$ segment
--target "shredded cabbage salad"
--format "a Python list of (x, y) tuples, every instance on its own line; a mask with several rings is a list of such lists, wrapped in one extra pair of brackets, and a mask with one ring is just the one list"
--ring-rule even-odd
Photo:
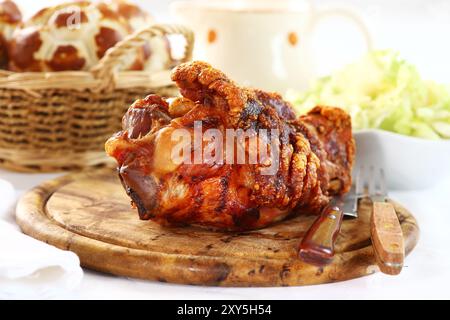
[(338, 106), (346, 110), (351, 116), (355, 130), (362, 129), (375, 128), (394, 132), (405, 135), (429, 139), (450, 139), (450, 86), (439, 84), (432, 81), (423, 80), (415, 67), (399, 57), (399, 53), (389, 50), (371, 52), (358, 61), (329, 76), (317, 80), (308, 91), (301, 93), (289, 92), (286, 98), (291, 101), (299, 114), (303, 114), (316, 105)]

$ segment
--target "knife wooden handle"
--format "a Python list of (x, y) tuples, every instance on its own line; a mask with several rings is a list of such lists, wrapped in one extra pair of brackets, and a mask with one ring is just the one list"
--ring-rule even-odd
[(299, 247), (299, 257), (306, 262), (318, 266), (324, 266), (329, 264), (332, 262), (334, 255), (334, 248), (336, 239), (340, 231), (343, 219), (343, 211), (336, 207), (327, 206), (309, 229), (302, 241)]
[(395, 275), (399, 274), (402, 270), (404, 258), (404, 240), (401, 226), (394, 208), (392, 204), (383, 202), (373, 202), (373, 211), (371, 219), (371, 236), (373, 248), (377, 259), (377, 263), (381, 271), (386, 274)]

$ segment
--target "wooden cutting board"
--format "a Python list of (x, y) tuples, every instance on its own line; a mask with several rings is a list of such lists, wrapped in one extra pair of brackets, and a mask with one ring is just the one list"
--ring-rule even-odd
[[(325, 268), (319, 268), (304, 263), (296, 257), (297, 247), (300, 240), (314, 220), (315, 216), (303, 216), (281, 222), (268, 228), (256, 231), (236, 233), (219, 233), (196, 227), (176, 228), (164, 228), (150, 221), (139, 221), (137, 212), (130, 207), (130, 202), (123, 189), (115, 172), (110, 167), (87, 172), (77, 173), (47, 182), (25, 194), (17, 206), (17, 221), (24, 233), (62, 249), (73, 251), (79, 256), (84, 267), (117, 275), (184, 284), (227, 286), (294, 286), (326, 283), (356, 278), (374, 273), (377, 269), (370, 240), (369, 220), (371, 211), (370, 201), (363, 201), (359, 219), (345, 220), (337, 244), (337, 253), (333, 263)], [(405, 239), (406, 253), (410, 253), (417, 243), (419, 231), (416, 220), (406, 209), (395, 203), (396, 210), (401, 223)]]

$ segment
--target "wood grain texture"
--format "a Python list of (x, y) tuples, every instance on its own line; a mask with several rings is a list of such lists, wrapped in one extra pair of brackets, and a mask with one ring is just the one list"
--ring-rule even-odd
[(400, 273), (402, 269), (404, 260), (404, 248), (403, 233), (394, 208), (391, 203), (377, 202), (373, 202), (373, 212), (371, 218), (371, 238), (375, 254), (379, 268), (384, 273), (392, 275), (396, 275)]
[[(359, 219), (344, 220), (335, 248), (336, 252), (334, 261), (328, 266), (321, 268), (307, 264), (297, 258), (297, 251), (300, 241), (316, 217), (312, 216), (303, 216), (281, 222), (265, 229), (238, 233), (215, 232), (197, 227), (173, 228), (164, 228), (150, 221), (139, 221), (137, 212), (130, 208), (130, 203), (114, 171), (110, 167), (93, 171), (72, 174), (43, 184), (24, 195), (18, 204), (16, 218), (24, 233), (62, 249), (73, 251), (78, 255), (84, 267), (117, 275), (184, 284), (230, 286), (292, 286), (318, 284), (346, 280), (374, 273), (378, 270), (370, 240), (371, 201), (363, 201)], [(394, 203), (404, 233), (406, 254), (411, 252), (418, 240), (419, 231), (415, 218), (400, 205)]]

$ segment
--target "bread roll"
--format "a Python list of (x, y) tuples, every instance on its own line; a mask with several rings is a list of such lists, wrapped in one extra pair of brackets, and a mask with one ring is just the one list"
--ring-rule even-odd
[(7, 52), (8, 45), (11, 40), (14, 30), (18, 27), (22, 20), (22, 16), (21, 12), (17, 6), (14, 2), (9, 0), (5, 0), (0, 2), (0, 69), (6, 69), (8, 62), (8, 50)]
[[(79, 70), (88, 70), (98, 63), (105, 54), (107, 50), (123, 39), (133, 31), (126, 19), (122, 17), (105, 2), (74, 1), (59, 5), (42, 9), (31, 18), (24, 23), (23, 27), (15, 31), (9, 50), (10, 60), (10, 69), (19, 72), (33, 72)], [(125, 68), (134, 69), (140, 69), (143, 63), (143, 53), (139, 49), (127, 62)]]

